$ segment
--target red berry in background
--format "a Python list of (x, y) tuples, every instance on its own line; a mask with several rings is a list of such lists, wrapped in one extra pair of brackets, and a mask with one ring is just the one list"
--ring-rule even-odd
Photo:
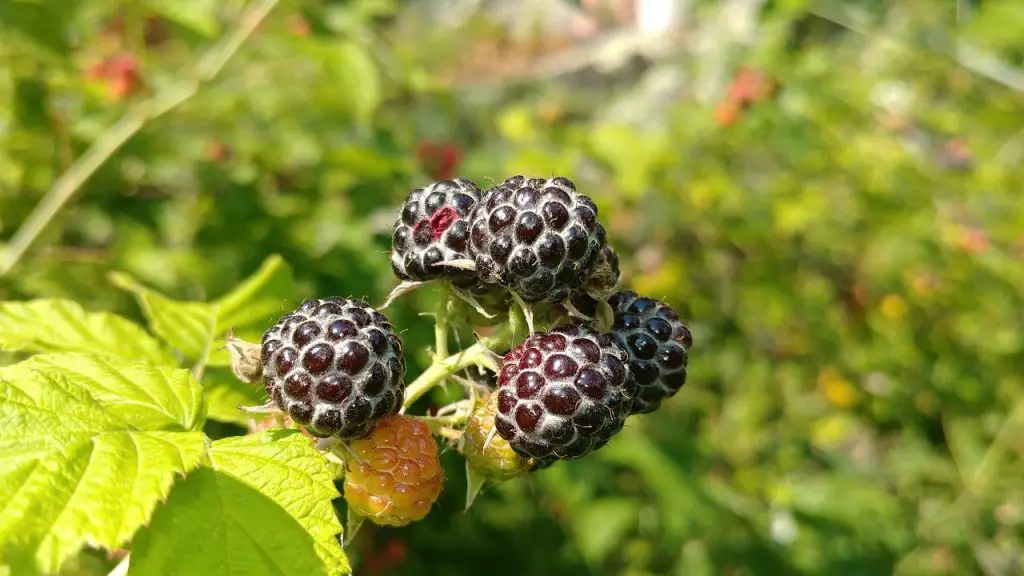
[(988, 234), (983, 230), (975, 228), (967, 228), (960, 233), (959, 240), (960, 248), (965, 252), (971, 254), (976, 254), (986, 251), (989, 247), (989, 241)]
[(961, 137), (954, 137), (947, 141), (940, 152), (939, 157), (940, 163), (948, 168), (958, 170), (965, 170), (970, 169), (973, 165), (973, 155), (968, 141)]
[(309, 36), (311, 29), (308, 21), (302, 15), (292, 15), (288, 21), (288, 27), (291, 34), (297, 37), (305, 37)]
[(417, 145), (415, 155), (421, 169), (435, 180), (445, 180), (453, 178), (462, 159), (462, 151), (460, 147), (451, 142), (431, 140), (424, 140)]
[(206, 145), (204, 153), (207, 159), (214, 162), (223, 162), (230, 158), (230, 150), (228, 146), (219, 140), (209, 140)]
[(751, 104), (761, 102), (771, 96), (775, 89), (774, 82), (765, 73), (745, 67), (741, 67), (730, 86), (728, 92), (728, 99), (740, 105)]
[(111, 99), (117, 101), (121, 101), (135, 93), (142, 87), (141, 67), (136, 57), (129, 53), (119, 53), (108, 57), (88, 70), (87, 76), (104, 84)]
[(715, 121), (719, 126), (724, 127), (730, 126), (736, 122), (739, 118), (741, 110), (739, 105), (735, 102), (730, 100), (726, 100), (719, 103), (714, 110), (714, 115)]
[(406, 543), (403, 539), (393, 538), (386, 543), (385, 548), (386, 557), (390, 566), (397, 567), (404, 563), (407, 557), (408, 547)]

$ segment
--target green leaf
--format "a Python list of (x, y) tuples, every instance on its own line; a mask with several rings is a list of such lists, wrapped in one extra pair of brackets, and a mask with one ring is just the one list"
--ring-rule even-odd
[(216, 340), (232, 330), (249, 336), (247, 329), (252, 328), (253, 336), (257, 336), (282, 313), (284, 304), (295, 289), (290, 269), (280, 256), (274, 255), (265, 260), (258, 271), (226, 295), (212, 302), (178, 301), (169, 298), (142, 284), (127, 274), (117, 272), (110, 274), (110, 279), (116, 286), (133, 294), (150, 323), (151, 329), (172, 347), (180, 352), (188, 361), (209, 366), (230, 366), (230, 357), (224, 346), (215, 346)]
[(155, 513), (149, 527), (135, 540), (128, 575), (133, 576), (187, 574), (306, 576), (348, 574), (350, 569), (339, 539), (342, 527), (330, 500), (339, 496), (333, 482), (335, 469), (299, 432), (287, 430), (274, 430), (256, 435), (228, 438), (214, 442), (210, 451), (210, 465), (194, 472), (174, 489), (166, 505)]
[(216, 310), (213, 305), (200, 302), (184, 302), (172, 300), (145, 286), (126, 274), (114, 272), (109, 277), (116, 287), (133, 293), (149, 322), (151, 329), (167, 343), (190, 361), (204, 362), (209, 355), (216, 329)]
[(465, 467), (467, 479), (467, 486), (466, 501), (464, 511), (468, 511), (479, 494), (487, 480), (487, 476), (471, 465), (467, 459)]
[(46, 49), (53, 55), (66, 57), (69, 51), (64, 23), (71, 21), (71, 13), (76, 8), (73, 3), (62, 1), (43, 2), (39, 1), (14, 0), (14, 1), (0, 3), (0, 29), (17, 36), (21, 36), (40, 47)]
[(266, 393), (260, 384), (255, 385), (242, 382), (229, 370), (223, 369), (213, 369), (206, 372), (203, 379), (203, 386), (207, 409), (207, 417), (214, 420), (234, 423), (247, 426), (253, 416), (240, 410), (240, 406), (258, 406), (266, 403), (267, 399)]
[(218, 2), (214, 0), (147, 0), (146, 4), (156, 13), (207, 38), (212, 38), (218, 35), (221, 27), (217, 17)]
[(237, 286), (231, 291), (215, 301), (218, 311), (217, 329), (223, 331), (258, 325), (263, 328), (285, 312), (285, 303), (291, 299), (296, 287), (290, 266), (278, 255), (272, 255), (265, 260), (256, 272)]
[[(189, 390), (196, 382), (178, 378), (148, 380), (143, 372), (136, 373), (138, 387), (124, 386), (103, 392), (112, 409), (100, 403), (78, 374), (63, 374), (59, 369), (47, 373), (21, 368), (5, 371), (4, 376), (17, 379), (0, 381), (0, 451), (4, 460), (0, 472), (0, 565), (10, 565), (16, 574), (52, 573), (86, 544), (111, 548), (122, 546), (149, 517), (157, 502), (166, 497), (176, 476), (187, 473), (201, 463), (207, 447), (202, 432), (161, 430), (149, 423), (164, 424), (164, 420), (126, 409), (126, 405), (134, 401), (143, 406), (152, 401), (142, 390), (170, 388), (169, 397), (196, 398)], [(186, 406), (182, 412), (191, 413), (195, 408)]]
[(577, 544), (583, 557), (592, 564), (598, 564), (604, 561), (608, 554), (617, 549), (616, 544), (624, 540), (629, 530), (638, 523), (639, 505), (635, 500), (624, 498), (605, 498), (588, 504), (577, 514), (573, 517)]
[[(603, 460), (632, 468), (642, 477), (657, 501), (660, 509), (666, 511), (662, 517), (665, 531), (676, 536), (686, 536), (697, 533), (702, 525), (717, 521), (724, 511), (712, 501), (702, 488), (703, 483), (683, 474), (677, 465), (656, 446), (652, 444), (635, 429), (626, 428), (607, 448), (597, 453)], [(686, 510), (687, 514), (674, 514), (670, 510)]]
[(980, 10), (967, 27), (969, 37), (985, 47), (992, 49), (1019, 49), (1024, 48), (1024, 41), (1019, 32), (1024, 24), (1024, 7), (1017, 0), (993, 0), (985, 3), (984, 7)]
[(365, 46), (354, 42), (344, 42), (335, 48), (328, 57), (328, 64), (340, 80), (342, 86), (346, 86), (345, 96), (353, 115), (362, 122), (369, 123), (381, 102), (382, 96), (382, 86), (377, 64)]
[(162, 365), (177, 365), (174, 356), (139, 326), (122, 317), (104, 312), (87, 312), (75, 302), (57, 299), (41, 299), (0, 304), (0, 349), (33, 352), (83, 352), (105, 357), (111, 357), (139, 361), (143, 360)]
[(32, 379), (34, 372), (63, 377), (70, 383), (85, 390), (110, 413), (117, 416), (130, 425), (149, 430), (188, 431), (201, 431), (203, 422), (202, 389), (188, 370), (141, 363), (132, 363), (77, 353), (36, 355), (18, 364), (0, 368), (0, 378), (15, 382)]
[(971, 484), (984, 459), (987, 446), (979, 424), (976, 419), (961, 417), (949, 417), (945, 419), (944, 431), (951, 454), (965, 485)]

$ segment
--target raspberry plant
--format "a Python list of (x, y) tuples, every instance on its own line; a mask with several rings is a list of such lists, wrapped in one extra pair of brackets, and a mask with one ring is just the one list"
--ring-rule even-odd
[[(442, 490), (447, 476), (437, 456), (447, 446), (466, 457), (467, 507), (488, 482), (508, 481), (591, 453), (612, 442), (633, 412), (650, 412), (682, 386), (692, 337), (671, 307), (628, 291), (609, 296), (618, 285), (618, 258), (606, 241), (595, 203), (566, 178), (541, 179), (514, 176), (483, 192), (467, 180), (440, 181), (413, 191), (395, 219), (392, 265), (400, 285), (381, 306), (338, 295), (308, 295), (290, 309), (296, 290), (285, 262), (275, 255), (237, 289), (211, 302), (176, 302), (119, 273), (111, 281), (134, 296), (148, 321), (149, 331), (123, 317), (86, 310), (68, 300), (38, 300), (0, 304), (0, 347), (21, 360), (0, 369), (0, 443), (5, 457), (0, 479), (0, 564), (16, 574), (53, 574), (85, 545), (127, 552), (118, 570), (131, 576), (155, 574), (278, 573), (282, 564), (293, 574), (349, 574), (344, 546), (363, 522), (401, 527), (426, 517)], [(432, 365), (408, 380), (401, 330), (387, 318), (386, 306), (409, 290), (427, 285), (439, 290)], [(418, 400), (445, 382), (462, 385), (464, 397), (425, 415), (411, 413)], [(208, 418), (248, 424), (250, 434), (212, 440), (203, 430)], [(450, 351), (450, 332), (464, 323), (478, 330), (475, 344)], [(346, 501), (348, 533), (344, 535), (335, 500)]]

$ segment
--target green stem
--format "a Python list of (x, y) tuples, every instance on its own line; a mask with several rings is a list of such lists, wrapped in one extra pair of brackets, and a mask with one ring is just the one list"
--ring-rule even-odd
[(449, 356), (448, 345), (448, 339), (449, 325), (448, 321), (450, 294), (446, 286), (442, 283), (438, 283), (440, 293), (438, 302), (433, 315), (434, 319), (435, 344), (434, 357), (434, 363), (442, 361)]
[(454, 427), (462, 424), (470, 416), (467, 414), (462, 416), (457, 415), (442, 417), (415, 417), (419, 420), (425, 423), (428, 427), (432, 434), (444, 436), (444, 431), (454, 429)]
[(414, 403), (433, 388), (460, 371), (472, 366), (480, 366), (497, 372), (498, 367), (492, 356), (491, 350), (507, 346), (511, 339), (511, 335), (509, 329), (501, 329), (494, 336), (483, 338), (472, 346), (462, 351), (442, 359), (436, 360), (412, 382), (405, 387), (405, 399), (402, 409), (403, 413)]

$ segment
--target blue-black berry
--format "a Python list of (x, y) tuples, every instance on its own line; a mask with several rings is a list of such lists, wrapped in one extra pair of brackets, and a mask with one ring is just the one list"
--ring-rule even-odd
[(608, 301), (614, 312), (614, 321), (611, 334), (616, 343), (628, 354), (631, 373), (637, 384), (637, 390), (633, 400), (631, 412), (635, 414), (652, 412), (658, 408), (663, 401), (677, 393), (686, 382), (689, 350), (692, 345), (692, 333), (681, 321), (677, 312), (664, 303), (650, 298), (638, 296), (635, 292), (623, 291), (613, 295)]

